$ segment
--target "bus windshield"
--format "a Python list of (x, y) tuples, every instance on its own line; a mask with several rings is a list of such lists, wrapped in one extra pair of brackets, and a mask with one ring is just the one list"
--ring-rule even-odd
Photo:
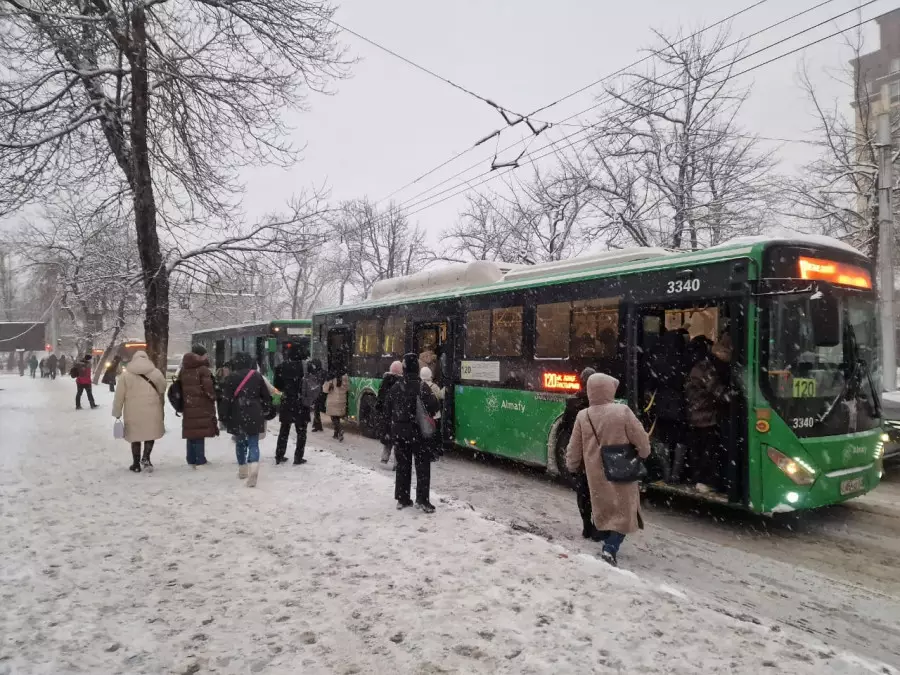
[(812, 293), (778, 295), (766, 299), (763, 308), (767, 316), (761, 362), (763, 390), (773, 406), (799, 436), (828, 436), (872, 429), (879, 425), (878, 393), (881, 389), (881, 368), (878, 353), (878, 330), (875, 298), (848, 290), (830, 289), (822, 292), (833, 293), (838, 303), (841, 340), (839, 345), (820, 346), (815, 339), (811, 314)]

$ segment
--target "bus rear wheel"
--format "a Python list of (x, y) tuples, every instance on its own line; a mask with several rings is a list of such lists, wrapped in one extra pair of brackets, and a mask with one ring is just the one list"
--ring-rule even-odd
[(377, 434), (376, 423), (375, 398), (372, 394), (365, 394), (360, 403), (359, 413), (360, 427), (360, 431), (362, 435), (368, 438), (376, 438)]

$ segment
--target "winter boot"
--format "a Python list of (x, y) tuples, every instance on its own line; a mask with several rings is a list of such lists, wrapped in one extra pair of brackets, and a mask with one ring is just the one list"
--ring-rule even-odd
[(132, 450), (132, 454), (133, 460), (132, 464), (129, 468), (131, 471), (136, 473), (141, 472), (140, 450)]
[(602, 560), (613, 567), (618, 567), (616, 554), (611, 552), (612, 551), (603, 550), (600, 556)]
[(249, 473), (247, 464), (239, 465), (238, 478), (243, 480), (247, 478)]
[(256, 486), (259, 474), (259, 462), (253, 462), (248, 464), (249, 468), (249, 474), (246, 483), (247, 487), (254, 487)]

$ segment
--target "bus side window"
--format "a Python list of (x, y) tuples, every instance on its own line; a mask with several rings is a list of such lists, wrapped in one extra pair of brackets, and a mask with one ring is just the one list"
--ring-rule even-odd
[(618, 299), (597, 299), (574, 301), (573, 305), (571, 326), (572, 330), (572, 356), (582, 359), (615, 359), (618, 351), (619, 325)]
[(571, 305), (570, 301), (550, 304), (538, 305), (536, 309), (536, 326), (535, 357), (541, 359), (568, 359), (570, 351), (570, 337)]
[(467, 312), (466, 317), (465, 332), (466, 336), (465, 343), (465, 356), (469, 358), (477, 358), (488, 357), (490, 354), (490, 334), (491, 310), (474, 310)]
[(378, 354), (379, 342), (379, 322), (376, 318), (372, 320), (362, 320), (357, 322), (356, 327), (356, 348), (353, 356), (372, 356)]
[(517, 357), (522, 355), (523, 335), (523, 306), (518, 306), (492, 309), (490, 351), (492, 357)]
[(383, 337), (382, 356), (400, 356), (404, 353), (406, 322), (405, 317), (399, 316), (390, 316), (385, 320), (383, 330)]

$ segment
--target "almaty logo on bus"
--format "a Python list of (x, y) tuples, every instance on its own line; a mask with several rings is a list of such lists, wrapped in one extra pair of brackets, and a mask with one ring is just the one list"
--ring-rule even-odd
[(505, 410), (514, 410), (523, 413), (525, 412), (525, 406), (524, 402), (516, 402), (502, 401), (501, 408)]

